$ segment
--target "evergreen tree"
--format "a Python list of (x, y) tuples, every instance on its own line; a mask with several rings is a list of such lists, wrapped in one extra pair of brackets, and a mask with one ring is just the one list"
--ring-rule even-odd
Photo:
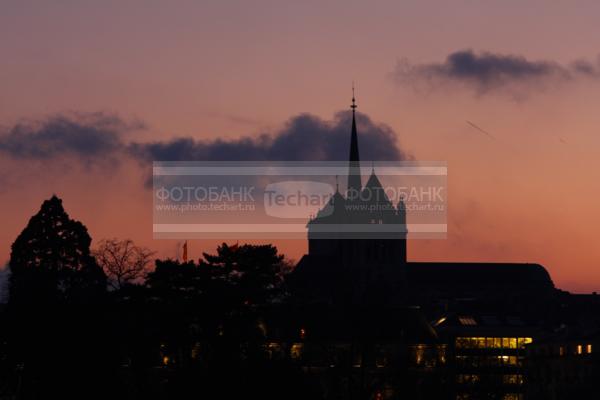
[(252, 245), (246, 244), (229, 246), (224, 242), (217, 250), (217, 255), (203, 253), (204, 260), (199, 263), (201, 267), (208, 268), (221, 271), (230, 286), (230, 295), (232, 300), (239, 304), (247, 305), (264, 304), (274, 300), (281, 294), (282, 278), (282, 273), (286, 266), (284, 255), (279, 255), (276, 247), (271, 245)]
[(44, 201), (39, 212), (32, 217), (25, 228), (13, 243), (9, 265), (11, 269), (9, 302), (14, 303), (41, 303), (92, 300), (106, 289), (106, 276), (90, 253), (91, 239), (85, 226), (80, 222), (69, 218), (62, 205), (62, 200), (55, 196), (48, 200)]

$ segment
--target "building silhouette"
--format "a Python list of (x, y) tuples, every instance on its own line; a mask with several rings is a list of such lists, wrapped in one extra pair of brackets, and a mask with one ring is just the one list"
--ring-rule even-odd
[[(523, 399), (526, 381), (525, 362), (526, 347), (540, 336), (541, 329), (551, 321), (557, 291), (546, 269), (538, 264), (500, 263), (416, 262), (407, 259), (407, 215), (402, 201), (395, 205), (388, 199), (373, 167), (364, 187), (360, 173), (359, 137), (353, 96), (347, 188), (345, 195), (337, 188), (327, 204), (308, 223), (308, 253), (302, 257), (289, 280), (294, 302), (303, 310), (297, 319), (306, 325), (315, 325), (313, 318), (336, 315), (336, 327), (349, 326), (338, 319), (350, 314), (354, 333), (332, 330), (327, 342), (354, 349), (357, 341), (365, 353), (360, 368), (365, 369), (377, 388), (371, 393), (385, 393), (384, 398), (400, 398), (407, 387), (402, 388), (388, 378), (399, 372), (398, 365), (403, 364), (403, 371), (413, 371), (425, 382), (435, 375), (437, 387), (446, 390), (445, 394), (413, 394), (414, 398), (438, 398), (469, 399), (482, 398)], [(400, 332), (416, 322), (427, 327), (415, 331), (432, 333), (410, 338), (378, 336), (373, 332)], [(355, 232), (347, 224), (373, 227), (402, 226), (384, 238), (379, 231)], [(311, 365), (311, 358), (304, 358), (305, 366)], [(377, 359), (387, 360), (378, 364)]]
[[(546, 269), (538, 264), (430, 262), (410, 262), (407, 258), (406, 210), (401, 199), (397, 205), (391, 203), (373, 167), (364, 187), (362, 183), (359, 144), (355, 110), (357, 106), (353, 95), (347, 189), (345, 195), (341, 193), (338, 187), (325, 206), (308, 223), (308, 254), (304, 255), (295, 269), (293, 281), (300, 293), (328, 302), (349, 301), (349, 296), (355, 301), (364, 301), (369, 298), (366, 292), (371, 287), (388, 286), (388, 291), (381, 293), (389, 301), (414, 303), (414, 296), (451, 297), (475, 296), (484, 293), (489, 296), (498, 296), (535, 293), (544, 296), (553, 292), (554, 285)], [(367, 227), (373, 225), (373, 231), (354, 231), (353, 226)], [(334, 298), (341, 290), (347, 297)], [(389, 232), (382, 238), (382, 231)], [(398, 228), (389, 230), (390, 226)]]

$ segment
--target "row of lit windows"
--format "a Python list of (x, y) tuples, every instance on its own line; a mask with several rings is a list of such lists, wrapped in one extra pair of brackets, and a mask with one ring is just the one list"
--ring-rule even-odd
[[(458, 374), (456, 377), (456, 382), (460, 384), (475, 384), (481, 382), (481, 376), (477, 374)], [(524, 381), (523, 375), (519, 374), (505, 374), (501, 376), (502, 384), (511, 385), (523, 385)]]
[(509, 338), (505, 337), (456, 337), (455, 344), (456, 348), (469, 349), (513, 349), (522, 348), (533, 341), (530, 337)]
[[(585, 346), (581, 344), (578, 344), (575, 349), (575, 353), (578, 355), (587, 354), (592, 354), (592, 344), (586, 344)], [(566, 347), (564, 346), (560, 346), (559, 351), (559, 355), (563, 357), (566, 353)]]
[(483, 356), (479, 355), (469, 356), (460, 355), (456, 357), (456, 363), (461, 366), (473, 367), (496, 366), (514, 366), (521, 365), (521, 358), (514, 356), (501, 355), (495, 356)]
[[(284, 344), (276, 342), (270, 342), (263, 345), (263, 349), (266, 355), (270, 359), (281, 359), (285, 357), (287, 352), (292, 360), (300, 361), (307, 356), (312, 361), (320, 361), (334, 365), (341, 363), (352, 362), (353, 366), (358, 367), (362, 366), (361, 353), (352, 354), (350, 345), (335, 346), (329, 347), (310, 346), (306, 348), (304, 343), (300, 342), (294, 343), (288, 348)], [(446, 347), (443, 345), (432, 346), (420, 344), (411, 346), (411, 357), (414, 363), (419, 366), (432, 367), (438, 364), (446, 362)], [(374, 359), (376, 367), (381, 368), (388, 366), (389, 359), (395, 357), (394, 350), (389, 348), (376, 346), (374, 350)]]

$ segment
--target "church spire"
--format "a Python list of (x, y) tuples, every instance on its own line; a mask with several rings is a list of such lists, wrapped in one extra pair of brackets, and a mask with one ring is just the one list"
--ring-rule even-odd
[(349, 160), (349, 168), (348, 181), (347, 194), (350, 199), (357, 197), (362, 188), (360, 169), (360, 165), (358, 141), (355, 117), (355, 110), (357, 107), (354, 92), (354, 82), (352, 88), (352, 93), (353, 91), (351, 110), (352, 108), (352, 123), (351, 138)]

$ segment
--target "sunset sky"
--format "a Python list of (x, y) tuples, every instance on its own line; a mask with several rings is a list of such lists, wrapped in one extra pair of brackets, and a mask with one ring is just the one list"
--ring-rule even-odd
[[(174, 1), (124, 0), (55, 2), (20, 0), (0, 4), (0, 266), (8, 262), (11, 244), (43, 202), (54, 193), (61, 197), (69, 215), (85, 223), (95, 243), (104, 238), (130, 238), (166, 257), (175, 257), (179, 241), (152, 239), (152, 194), (147, 185), (153, 159), (218, 158), (224, 140), (232, 152), (250, 143), (261, 155), (279, 151), (281, 158), (328, 158), (318, 145), (340, 129), (351, 130), (344, 113), (349, 110), (352, 80), (356, 85), (359, 143), (367, 158), (392, 157), (448, 162), (448, 238), (444, 240), (416, 240), (408, 243), (410, 261), (470, 261), (535, 262), (546, 266), (557, 287), (575, 292), (600, 291), (600, 251), (595, 230), (600, 220), (600, 50), (598, 46), (600, 3), (593, 1), (453, 1)], [(282, 251), (296, 260), (306, 251), (306, 240), (275, 242)], [(189, 252), (194, 259), (215, 248), (217, 241), (190, 241)], [(393, 130), (393, 140), (382, 141), (376, 132)], [(290, 142), (300, 135), (306, 138), (301, 147)], [(271, 136), (266, 142), (256, 139), (263, 134)]]

